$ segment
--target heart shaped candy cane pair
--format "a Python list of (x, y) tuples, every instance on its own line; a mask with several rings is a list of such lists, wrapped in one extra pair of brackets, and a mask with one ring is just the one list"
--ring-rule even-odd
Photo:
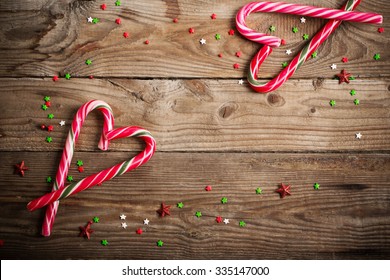
[[(277, 89), (295, 73), (295, 72), (344, 20), (366, 23), (382, 23), (383, 17), (377, 14), (369, 13), (351, 12), (360, 4), (361, 0), (348, 0), (344, 6), (339, 10), (308, 6), (287, 3), (259, 2), (252, 2), (242, 7), (237, 14), (236, 19), (237, 30), (245, 37), (250, 40), (264, 45), (251, 61), (250, 68), (248, 75), (248, 82), (255, 91), (263, 93), (269, 92)], [(264, 84), (258, 81), (257, 75), (259, 68), (262, 63), (272, 52), (272, 47), (278, 47), (281, 42), (280, 38), (257, 32), (247, 27), (245, 21), (247, 16), (254, 12), (275, 12), (330, 19), (327, 23), (311, 40), (298, 54), (290, 63), (287, 67), (282, 70), (277, 77)]]
[[(45, 195), (30, 202), (27, 206), (28, 210), (33, 211), (48, 205), (42, 229), (42, 235), (49, 236), (51, 232), (59, 204), (59, 200), (104, 182), (138, 167), (146, 162), (153, 156), (156, 146), (156, 142), (150, 133), (142, 128), (134, 126), (113, 129), (114, 121), (112, 110), (108, 104), (102, 101), (93, 100), (80, 107), (74, 119), (66, 141), (61, 160), (60, 162), (52, 192)], [(146, 144), (145, 150), (128, 161), (125, 161), (97, 173), (89, 176), (77, 182), (64, 186), (66, 177), (70, 166), (74, 151), (76, 142), (79, 136), (82, 125), (87, 115), (94, 109), (98, 109), (103, 113), (104, 121), (102, 135), (99, 142), (99, 148), (107, 151), (110, 140), (127, 137), (138, 137), (144, 140)]]

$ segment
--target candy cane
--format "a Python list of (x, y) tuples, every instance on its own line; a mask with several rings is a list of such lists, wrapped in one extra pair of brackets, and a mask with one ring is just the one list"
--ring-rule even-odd
[[(250, 40), (260, 43), (264, 45), (255, 56), (252, 60), (250, 66), (250, 70), (248, 74), (248, 82), (255, 91), (265, 93), (275, 90), (291, 77), (295, 72), (329, 36), (341, 23), (344, 20), (366, 23), (373, 23), (375, 24), (382, 23), (383, 17), (377, 14), (369, 13), (352, 12), (360, 2), (362, 0), (350, 0), (339, 10), (300, 5), (295, 4), (266, 2), (252, 2), (242, 7), (237, 14), (236, 19), (237, 30), (245, 37)], [(290, 63), (287, 67), (282, 70), (277, 77), (266, 83), (262, 83), (258, 81), (258, 71), (261, 64), (272, 52), (272, 47), (278, 47), (281, 42), (280, 38), (257, 32), (247, 27), (245, 21), (247, 16), (253, 12), (274, 12), (303, 15), (307, 16), (331, 19), (311, 40), (298, 54)]]

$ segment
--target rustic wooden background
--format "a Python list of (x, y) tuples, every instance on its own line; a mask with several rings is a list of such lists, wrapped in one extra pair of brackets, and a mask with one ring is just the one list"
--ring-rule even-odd
[[(0, 8), (0, 238), (4, 243), (0, 250), (0, 259), (264, 259), (390, 259), (390, 64), (388, 59), (390, 2), (385, 0), (363, 1), (357, 10), (383, 13), (385, 33), (378, 34), (377, 26), (344, 22), (318, 50), (318, 57), (305, 63), (289, 81), (277, 91), (267, 94), (255, 94), (247, 84), (238, 85), (238, 80), (246, 76), (250, 60), (260, 46), (246, 40), (238, 34), (229, 37), (227, 31), (235, 26), (235, 13), (248, 1), (123, 0), (121, 7), (114, 7), (114, 1), (37, 0), (33, 1), (1, 0)], [(40, 237), (40, 230), (44, 209), (31, 213), (26, 210), (26, 203), (50, 190), (45, 176), (54, 177), (71, 120), (79, 106), (91, 99), (101, 99), (112, 105), (116, 118), (116, 126), (138, 125), (150, 130), (157, 140), (157, 151), (151, 161), (134, 171), (62, 201), (51, 238)], [(142, 149), (142, 143), (136, 140), (119, 140), (112, 143), (108, 152), (101, 152), (97, 147), (102, 118), (95, 112), (88, 117), (79, 140), (70, 173), (77, 180), (127, 158)], [(303, 45), (302, 33), (312, 35), (324, 24), (324, 20), (307, 18), (306, 24), (301, 24), (298, 16), (267, 14), (250, 15), (248, 24), (264, 33), (272, 23), (278, 29), (274, 34), (287, 40), (287, 45), (276, 49), (260, 70), (260, 78), (269, 79), (281, 70), (281, 63), (292, 59), (284, 53), (289, 47), (295, 55)], [(92, 225), (95, 231), (89, 241), (78, 236), (78, 228), (94, 216), (100, 217), (100, 223)], [(340, 7), (344, 0), (289, 0), (294, 2), (333, 8)], [(343, 68), (358, 78), (347, 86), (331, 78)], [(281, 182), (292, 184), (292, 195), (281, 200), (275, 191)], [(156, 211), (162, 201), (172, 206), (172, 216), (164, 218), (157, 217)], [(54, 125), (53, 143), (46, 143), (45, 138), (49, 133), (38, 129), (41, 123)], [(23, 178), (14, 174), (14, 165), (23, 160), (30, 169)], [(45, 95), (52, 96), (52, 107), (46, 112), (39, 108)], [(52, 76), (70, 72), (73, 79), (52, 82)], [(74, 162), (79, 159), (84, 161), (85, 173), (78, 173)], [(217, 224), (214, 219), (218, 215), (231, 220), (230, 225)], [(361, 103), (357, 107), (348, 92), (354, 88)], [(129, 228), (121, 229), (119, 217), (124, 212)], [(87, 16), (100, 18), (99, 24), (87, 24)], [(174, 207), (180, 200), (186, 205), (182, 210)], [(337, 100), (336, 108), (329, 107), (329, 99)], [(313, 182), (321, 183), (320, 191), (313, 190)], [(213, 185), (213, 192), (204, 192), (204, 186)], [(228, 196), (229, 204), (221, 205), (220, 199)], [(161, 249), (155, 245), (159, 238), (165, 242)], [(62, 118), (68, 123), (64, 128), (57, 125)], [(299, 26), (299, 34), (291, 33), (292, 26)], [(238, 227), (239, 220), (246, 220), (246, 228)], [(145, 232), (141, 236), (134, 233), (140, 226)], [(372, 59), (375, 53), (382, 54), (379, 62)], [(202, 211), (203, 217), (199, 219), (194, 216), (195, 211)], [(263, 188), (263, 195), (254, 194), (257, 187)], [(108, 247), (99, 245), (102, 239), (108, 239)], [(363, 134), (361, 141), (354, 138), (357, 131)], [(123, 20), (120, 26), (113, 22), (118, 16)], [(223, 37), (219, 42), (213, 38), (217, 32)], [(207, 39), (207, 45), (198, 44), (201, 37)], [(46, 118), (47, 113), (55, 113), (53, 121)], [(99, 8), (103, 2), (108, 6), (105, 12)], [(150, 220), (150, 226), (142, 226), (145, 218)], [(339, 65), (337, 70), (330, 70), (331, 63)], [(195, 35), (188, 34), (189, 27), (195, 28)], [(233, 69), (233, 63), (240, 63), (240, 70)], [(93, 65), (85, 65), (85, 59), (92, 59)], [(212, 12), (217, 14), (217, 20), (209, 19)], [(234, 55), (237, 50), (243, 53), (240, 59)], [(126, 39), (121, 35), (126, 31), (131, 35)], [(340, 62), (345, 55), (349, 63)], [(177, 16), (179, 23), (171, 22)]]

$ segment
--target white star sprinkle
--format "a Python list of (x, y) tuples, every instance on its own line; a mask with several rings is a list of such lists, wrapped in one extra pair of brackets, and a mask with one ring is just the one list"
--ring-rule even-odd
[(361, 139), (362, 135), (360, 132), (355, 134), (356, 139)]
[(127, 227), (127, 223), (126, 222), (122, 222), (121, 224), (122, 228), (126, 229)]
[(121, 220), (125, 220), (126, 219), (126, 215), (122, 214), (121, 213), (120, 218)]
[(65, 121), (63, 120), (62, 120), (59, 122), (60, 126), (64, 126), (65, 125)]
[(337, 65), (335, 64), (333, 64), (329, 67), (333, 70), (337, 69)]
[(88, 23), (92, 23), (93, 22), (93, 18), (92, 17), (88, 17), (87, 19)]
[(206, 40), (203, 38), (202, 39), (201, 38), (199, 42), (201, 42), (199, 43), (203, 45), (206, 44)]
[(305, 23), (306, 21), (307, 20), (303, 17), (301, 17), (300, 20), (301, 23)]
[(286, 50), (286, 54), (289, 55), (292, 53), (291, 49), (287, 49), (289, 50)]
[(229, 219), (224, 219), (224, 221), (222, 221), (226, 224), (229, 224), (230, 223)]
[(144, 223), (144, 225), (148, 225), (149, 224), (149, 220), (147, 218), (143, 221)]
[(243, 85), (244, 82), (243, 79), (240, 79), (238, 82), (239, 85)]

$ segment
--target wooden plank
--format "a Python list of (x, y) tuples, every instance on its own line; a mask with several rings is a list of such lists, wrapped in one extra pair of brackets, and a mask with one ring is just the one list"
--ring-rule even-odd
[[(61, 153), (0, 152), (1, 191), (0, 235), (5, 244), (0, 250), (0, 259), (30, 258), (49, 259), (89, 258), (96, 259), (322, 259), (388, 259), (390, 255), (390, 172), (390, 156), (382, 154), (278, 154), (256, 153), (156, 153), (150, 162), (138, 169), (106, 183), (68, 198), (61, 202), (53, 234), (50, 238), (40, 238), (39, 232), (44, 210), (28, 213), (25, 207), (28, 201), (47, 192), (50, 187), (45, 182), (46, 175), (54, 175)], [(126, 154), (115, 152), (98, 155), (88, 152), (78, 152), (75, 156), (70, 171), (76, 180), (116, 163), (126, 158)], [(92, 226), (95, 232), (88, 241), (78, 237), (78, 227), (94, 216), (99, 216), (101, 222)], [(23, 159), (30, 169), (23, 178), (13, 174), (12, 165)], [(281, 182), (292, 184), (292, 195), (281, 200), (275, 191)], [(172, 215), (165, 218), (158, 217), (156, 211), (162, 201), (172, 206)], [(78, 174), (75, 164), (76, 159), (84, 160), (85, 174)], [(230, 225), (217, 224), (214, 219), (218, 215), (230, 219)], [(126, 230), (121, 228), (119, 216), (122, 212), (127, 216), (126, 221), (129, 226)], [(99, 244), (101, 239), (108, 239), (110, 246), (104, 247)], [(161, 238), (165, 246), (159, 249), (154, 243)], [(140, 227), (146, 231), (139, 237), (134, 231)], [(248, 225), (244, 228), (238, 227), (239, 220), (244, 220)], [(210, 184), (214, 187), (211, 192), (204, 191), (204, 186)], [(199, 219), (194, 216), (195, 211), (202, 211), (203, 217)], [(257, 187), (263, 188), (263, 195), (254, 194)], [(313, 189), (314, 181), (321, 184), (319, 191)], [(225, 195), (228, 199), (228, 204), (221, 204), (220, 200)], [(183, 210), (175, 207), (177, 202), (184, 202)], [(147, 227), (142, 224), (145, 217), (151, 221)]]
[[(235, 26), (234, 18), (236, 13), (247, 1), (192, 1), (188, 0), (168, 1), (153, 0), (149, 1), (124, 1), (120, 7), (114, 7), (113, 1), (105, 12), (99, 8), (100, 3), (93, 1), (7, 1), (0, 3), (0, 77), (46, 77), (69, 72), (75, 77), (85, 77), (92, 75), (99, 77), (130, 77), (229, 78), (246, 77), (249, 62), (260, 46), (250, 42), (238, 35), (228, 36), (227, 31)], [(313, 78), (320, 77), (331, 78), (337, 73), (328, 67), (333, 63), (339, 64), (339, 68), (345, 67), (357, 77), (368, 77), (389, 76), (390, 70), (387, 48), (389, 41), (388, 31), (380, 35), (377, 31), (377, 26), (349, 22), (344, 24), (320, 47), (318, 58), (307, 62), (295, 73), (294, 78)], [(248, 24), (259, 31), (266, 32), (272, 23), (277, 27), (276, 35), (287, 40), (288, 45), (275, 49), (272, 55), (260, 69), (260, 78), (271, 78), (281, 70), (281, 63), (290, 60), (293, 56), (286, 56), (285, 51), (291, 48), (295, 55), (305, 43), (301, 37), (305, 32), (311, 36), (324, 24), (325, 20), (315, 19), (308, 19), (305, 25), (299, 24), (299, 16), (258, 14), (248, 18)], [(358, 8), (359, 11), (383, 13), (385, 19), (390, 16), (390, 2), (385, 0), (364, 1)], [(320, 6), (336, 8), (341, 6), (344, 1), (322, 1)], [(291, 0), (287, 1), (319, 6), (318, 1), (310, 0)], [(100, 24), (87, 24), (86, 19), (89, 15), (100, 19)], [(372, 59), (375, 53), (380, 53), (382, 58), (379, 62)], [(301, 31), (294, 35), (290, 29), (297, 25)], [(201, 37), (207, 39), (207, 44), (202, 46), (198, 42)], [(349, 58), (348, 64), (342, 65), (341, 60), (345, 55)], [(218, 41), (214, 40), (215, 33), (221, 33), (222, 39)], [(85, 65), (85, 59), (92, 59), (93, 63), (90, 67)], [(188, 32), (188, 27), (194, 27), (196, 31), (192, 36)], [(233, 69), (233, 63), (240, 63), (241, 69), (237, 70)], [(214, 12), (219, 16), (216, 20), (211, 20), (210, 15)], [(122, 36), (125, 31), (131, 33), (130, 38), (126, 39)], [(122, 18), (122, 24), (118, 25), (114, 22), (117, 17)], [(235, 56), (236, 51), (242, 51), (243, 55), (240, 59)], [(386, 30), (390, 29), (390, 23), (385, 21), (384, 26)], [(174, 17), (180, 18), (178, 24), (171, 22)], [(147, 39), (151, 41), (149, 45), (142, 43)], [(218, 53), (223, 53), (223, 58), (218, 57)]]
[[(389, 80), (357, 80), (348, 85), (340, 85), (334, 80), (310, 80), (290, 81), (280, 90), (266, 95), (256, 94), (246, 85), (238, 85), (237, 80), (135, 80), (117, 79), (101, 80), (73, 79), (69, 81), (63, 80), (55, 83), (48, 79), (2, 79), (0, 83), (0, 150), (5, 151), (54, 151), (62, 150), (71, 121), (78, 108), (84, 103), (92, 99), (104, 100), (112, 106), (117, 126), (138, 125), (150, 130), (156, 139), (158, 151), (291, 151), (295, 152), (310, 151), (318, 152), (345, 151), (390, 151), (390, 122), (390, 103)], [(78, 151), (95, 151), (97, 147), (102, 119), (99, 112), (93, 112), (86, 122), (77, 145)], [(109, 148), (113, 151), (137, 151), (141, 148), (140, 141), (116, 140)], [(49, 134), (39, 128), (41, 124), (54, 125), (54, 131), (49, 135), (53, 137), (53, 143), (46, 143), (45, 139)], [(52, 106), (47, 112), (40, 109), (44, 95), (52, 96)], [(329, 106), (329, 99), (335, 99), (338, 104), (334, 107)], [(354, 138), (359, 131), (364, 135), (360, 141)], [(66, 120), (67, 126), (59, 127), (59, 120)], [(47, 113), (54, 113), (55, 117), (51, 120), (47, 119)], [(357, 94), (353, 97), (348, 93), (352, 89), (356, 89)], [(360, 99), (360, 105), (356, 106), (353, 102), (354, 98)]]

